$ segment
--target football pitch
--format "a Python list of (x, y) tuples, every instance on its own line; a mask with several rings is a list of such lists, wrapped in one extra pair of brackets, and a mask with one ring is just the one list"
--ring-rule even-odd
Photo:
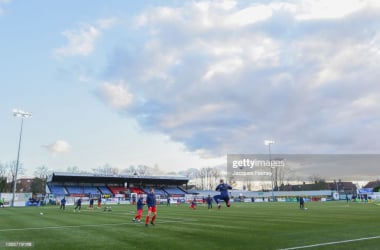
[[(306, 203), (307, 210), (300, 210), (297, 203), (233, 203), (229, 209), (223, 204), (221, 209), (217, 210), (215, 204), (213, 209), (208, 210), (206, 206), (198, 205), (197, 210), (192, 210), (185, 204), (178, 206), (159, 205), (156, 225), (147, 227), (142, 224), (131, 222), (135, 212), (135, 205), (112, 205), (112, 212), (106, 212), (101, 209), (90, 210), (83, 206), (81, 212), (73, 213), (73, 206), (68, 206), (64, 212), (55, 206), (11, 208), (0, 208), (0, 249), (7, 249), (105, 249), (256, 249), (380, 249), (380, 206), (372, 204), (337, 202), (318, 202)], [(144, 219), (146, 214), (146, 207), (144, 207)]]

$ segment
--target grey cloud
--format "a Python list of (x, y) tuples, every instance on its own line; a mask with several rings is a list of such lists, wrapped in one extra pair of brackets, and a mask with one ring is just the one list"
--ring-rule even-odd
[[(366, 106), (354, 105), (356, 101), (380, 92), (379, 77), (377, 66), (380, 59), (380, 53), (370, 53), (372, 48), (380, 45), (369, 43), (377, 38), (379, 10), (361, 10), (342, 19), (303, 21), (296, 20), (292, 13), (283, 10), (269, 19), (233, 30), (220, 24), (216, 29), (198, 29), (187, 18), (177, 22), (162, 21), (151, 19), (137, 31), (146, 33), (146, 39), (140, 42), (126, 41), (127, 47), (116, 49), (107, 69), (107, 76), (127, 81), (130, 92), (139, 100), (124, 111), (126, 115), (137, 118), (142, 128), (167, 134), (174, 140), (182, 142), (191, 150), (203, 149), (217, 155), (235, 152), (265, 152), (264, 139), (273, 139), (277, 141), (275, 149), (282, 152), (320, 153), (349, 152), (375, 152), (380, 149), (379, 144), (370, 142), (378, 141), (379, 105)], [(237, 60), (243, 63), (232, 70), (230, 64), (218, 64), (229, 60)], [(204, 76), (214, 66), (222, 67), (205, 80)], [(191, 8), (179, 10), (180, 14), (189, 16), (193, 14)], [(221, 53), (211, 51), (220, 46)], [(257, 48), (264, 50), (260, 56)]]

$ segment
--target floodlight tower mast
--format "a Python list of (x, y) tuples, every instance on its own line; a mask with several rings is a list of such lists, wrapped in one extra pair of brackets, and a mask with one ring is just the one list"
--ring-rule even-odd
[(16, 117), (21, 117), (21, 122), (19, 138), (18, 149), (16, 165), (14, 172), (13, 181), (13, 190), (12, 197), (11, 206), (14, 207), (15, 196), (16, 190), (16, 185), (18, 172), (19, 164), (20, 153), (22, 136), (23, 126), (23, 122), (24, 118), (28, 118), (32, 116), (32, 113), (23, 111), (18, 109), (13, 109), (13, 115)]

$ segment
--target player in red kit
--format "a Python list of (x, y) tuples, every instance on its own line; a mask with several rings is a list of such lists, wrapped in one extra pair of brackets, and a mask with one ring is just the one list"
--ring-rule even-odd
[(190, 208), (194, 210), (195, 210), (197, 205), (197, 204), (195, 197), (191, 203)]

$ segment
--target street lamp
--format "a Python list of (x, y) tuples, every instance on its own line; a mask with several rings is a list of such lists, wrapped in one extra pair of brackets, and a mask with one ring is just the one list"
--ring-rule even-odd
[(267, 147), (268, 145), (269, 153), (269, 159), (270, 167), (272, 175), (271, 177), (272, 181), (272, 201), (274, 201), (274, 180), (272, 164), (271, 153), (271, 145), (275, 143), (275, 141), (271, 140), (265, 140), (264, 143)]
[(16, 109), (13, 109), (13, 115), (16, 117), (21, 117), (21, 124), (19, 138), (18, 151), (17, 156), (16, 167), (14, 175), (13, 186), (13, 192), (11, 206), (14, 207), (15, 196), (16, 190), (16, 185), (18, 170), (19, 164), (19, 160), (21, 143), (23, 126), (23, 122), (24, 118), (28, 118), (32, 116), (32, 113)]

